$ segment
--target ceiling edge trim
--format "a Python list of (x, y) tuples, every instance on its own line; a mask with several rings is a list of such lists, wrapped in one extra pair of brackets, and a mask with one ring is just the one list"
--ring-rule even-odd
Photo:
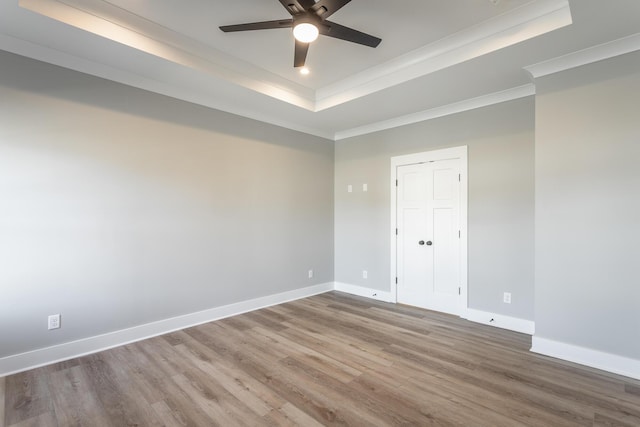
[(571, 53), (535, 64), (523, 68), (535, 79), (567, 70), (629, 53), (640, 50), (640, 32), (632, 35)]
[(259, 113), (251, 110), (232, 106), (227, 104), (214, 102), (211, 97), (199, 93), (195, 93), (175, 86), (126, 71), (120, 70), (97, 62), (91, 61), (7, 35), (0, 33), (0, 49), (9, 52), (72, 70), (151, 92), (221, 111), (269, 124), (333, 141), (335, 137), (333, 133), (303, 126)]
[(334, 137), (336, 141), (390, 129), (425, 121), (500, 103), (535, 95), (535, 84), (528, 84), (462, 101), (431, 109), (398, 117), (391, 119), (337, 132)]
[[(208, 53), (205, 48), (191, 39), (187, 44), (180, 35), (159, 25), (149, 26), (142, 31), (125, 26), (115, 20), (110, 20), (79, 8), (62, 0), (19, 0), (19, 6), (30, 11), (112, 41), (187, 68), (205, 73), (211, 76), (240, 86), (310, 111), (315, 111), (315, 92), (294, 88), (290, 84), (276, 83), (277, 75), (270, 78), (259, 78), (258, 75), (270, 74), (267, 70), (257, 69), (247, 63), (240, 66), (217, 50), (214, 55)], [(168, 43), (166, 33), (171, 33), (176, 40), (183, 40), (178, 44)], [(212, 56), (225, 58), (225, 63), (214, 60)]]
[(315, 91), (300, 88), (277, 82), (279, 75), (268, 78), (260, 77), (252, 64), (239, 64), (218, 51), (214, 55), (194, 40), (177, 37), (182, 41), (177, 44), (169, 42), (166, 35), (173, 31), (150, 21), (138, 28), (131, 28), (123, 23), (123, 17), (115, 18), (124, 11), (114, 12), (113, 19), (102, 17), (91, 8), (93, 3), (114, 6), (106, 0), (95, 0), (84, 3), (74, 0), (19, 0), (19, 6), (64, 23), (92, 33), (189, 69), (195, 70), (312, 112), (321, 111), (414, 79), (571, 24), (572, 20), (568, 0), (537, 0), (483, 22), (471, 28), (452, 35), (368, 70)]
[(316, 111), (321, 111), (408, 81), (521, 42), (571, 24), (572, 18), (568, 0), (543, 0), (530, 3), (512, 11), (483, 22), (469, 29), (465, 30), (382, 64), (331, 85), (318, 89), (316, 93)]

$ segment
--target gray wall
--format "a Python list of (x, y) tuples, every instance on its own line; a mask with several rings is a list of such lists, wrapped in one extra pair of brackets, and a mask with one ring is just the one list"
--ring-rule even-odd
[[(209, 308), (325, 282), (333, 281), (333, 142), (200, 107), (2, 52), (0, 54), (0, 357)], [(47, 332), (47, 315), (61, 312), (63, 329)], [(307, 279), (308, 268), (315, 271), (314, 279)]]
[[(390, 157), (460, 145), (468, 145), (469, 166), (469, 307), (533, 321), (534, 271), (533, 261), (534, 245), (534, 99), (523, 99), (336, 142), (335, 151), (335, 281), (390, 292)], [(501, 301), (504, 291), (512, 292), (513, 303), (509, 306)], [(368, 192), (362, 192), (362, 183), (368, 183)], [(368, 279), (362, 279), (362, 270), (368, 270)], [(354, 193), (347, 193), (348, 184), (353, 185)]]
[(640, 360), (640, 279), (638, 275), (638, 264), (640, 257), (640, 53), (634, 53), (542, 78), (537, 81), (536, 120), (536, 336), (634, 358)]

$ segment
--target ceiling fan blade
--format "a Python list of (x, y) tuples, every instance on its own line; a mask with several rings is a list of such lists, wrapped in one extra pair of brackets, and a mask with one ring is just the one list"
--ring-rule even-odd
[(312, 6), (312, 10), (319, 16), (323, 19), (325, 19), (329, 17), (352, 0), (320, 0)]
[(293, 16), (305, 13), (305, 11), (315, 5), (315, 0), (279, 0), (280, 2), (291, 15)]
[(330, 21), (324, 21), (319, 27), (319, 32), (323, 35), (340, 39), (375, 48), (381, 43), (381, 39), (359, 31), (351, 28), (340, 25)]
[(287, 20), (283, 20), (267, 21), (232, 25), (222, 26), (218, 27), (224, 32), (234, 32), (240, 31), (261, 30), (268, 29), (287, 28), (291, 28), (293, 24), (292, 18)]
[(309, 47), (309, 43), (305, 43), (295, 40), (294, 68), (301, 67), (305, 65), (306, 58), (308, 51)]

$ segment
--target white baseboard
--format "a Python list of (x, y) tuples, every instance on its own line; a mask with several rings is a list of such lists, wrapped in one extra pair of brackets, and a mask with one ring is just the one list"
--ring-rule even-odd
[(343, 283), (339, 282), (335, 282), (334, 290), (347, 293), (354, 295), (365, 297), (385, 302), (390, 302), (394, 303), (396, 302), (391, 292), (387, 291), (382, 291), (350, 284)]
[(467, 309), (466, 316), (461, 316), (469, 320), (475, 322), (513, 331), (531, 335), (533, 335), (535, 331), (535, 323), (532, 321), (522, 319), (483, 311), (472, 309)]
[(0, 377), (101, 351), (204, 323), (295, 300), (330, 291), (335, 288), (332, 282), (317, 285), (253, 299), (158, 321), (92, 337), (5, 357), (0, 359)]
[(540, 354), (580, 364), (636, 379), (640, 379), (640, 360), (625, 357), (591, 349), (561, 342), (534, 336), (532, 340), (531, 352)]

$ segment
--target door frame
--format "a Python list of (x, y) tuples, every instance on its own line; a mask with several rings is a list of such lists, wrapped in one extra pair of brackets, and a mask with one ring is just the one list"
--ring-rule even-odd
[(460, 234), (460, 293), (459, 306), (460, 317), (466, 318), (468, 307), (468, 146), (459, 146), (457, 147), (447, 148), (399, 156), (391, 157), (391, 168), (390, 179), (391, 207), (390, 240), (391, 244), (390, 257), (390, 286), (393, 302), (397, 302), (397, 241), (396, 237), (397, 219), (397, 167), (430, 162), (441, 160), (460, 159)]

